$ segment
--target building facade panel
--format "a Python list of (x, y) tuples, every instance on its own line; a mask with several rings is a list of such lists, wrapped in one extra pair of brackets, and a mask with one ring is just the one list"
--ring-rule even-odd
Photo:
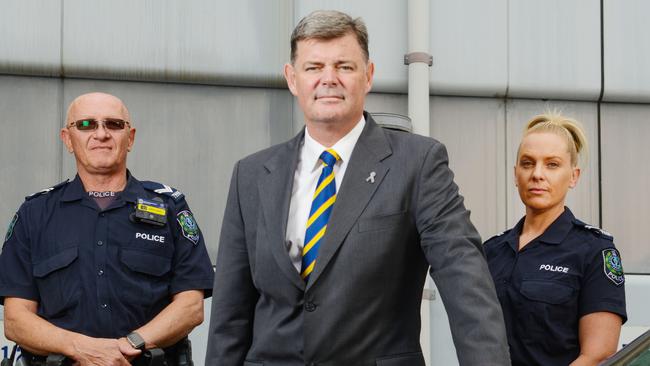
[(517, 98), (544, 98), (597, 101), (601, 87), (600, 49), (600, 5), (598, 1), (569, 0), (549, 0), (545, 1), (509, 1), (509, 29), (508, 64), (509, 74), (508, 97)]
[(648, 136), (650, 136), (650, 105), (605, 103), (601, 106), (602, 186), (602, 204), (603, 228), (612, 233), (623, 258), (625, 272), (650, 274), (650, 252), (646, 232), (646, 223), (650, 217), (650, 200), (647, 193), (650, 182), (650, 149), (648, 145)]
[(25, 197), (56, 184), (60, 182), (60, 162), (63, 149), (59, 137), (59, 132), (62, 126), (60, 102), (61, 96), (61, 81), (56, 79), (32, 77), (0, 76), (0, 112), (2, 116), (1, 124), (3, 128), (0, 138), (0, 186), (3, 198), (0, 202), (0, 227), (5, 229)]

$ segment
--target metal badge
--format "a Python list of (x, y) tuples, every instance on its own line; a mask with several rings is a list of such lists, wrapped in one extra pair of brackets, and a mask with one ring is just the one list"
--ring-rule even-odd
[(372, 185), (375, 181), (376, 172), (372, 171), (366, 179), (365, 181), (371, 183)]

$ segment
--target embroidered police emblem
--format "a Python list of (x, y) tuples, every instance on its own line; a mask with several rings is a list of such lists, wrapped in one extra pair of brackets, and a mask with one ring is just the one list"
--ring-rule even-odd
[(606, 277), (610, 279), (613, 283), (619, 286), (623, 284), (625, 280), (624, 278), (623, 269), (620, 256), (616, 249), (611, 248), (603, 250), (602, 253), (604, 264), (604, 270)]
[(9, 225), (6, 233), (4, 242), (7, 242), (11, 237), (12, 236), (15, 225), (17, 223), (18, 219), (19, 218), (17, 213), (15, 213)]
[(200, 234), (198, 226), (191, 212), (185, 210), (177, 213), (177, 221), (181, 227), (183, 236), (190, 240), (194, 245), (198, 244), (200, 238)]

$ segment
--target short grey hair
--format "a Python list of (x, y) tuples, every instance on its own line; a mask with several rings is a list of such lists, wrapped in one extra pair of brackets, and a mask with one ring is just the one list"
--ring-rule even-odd
[(348, 15), (342, 12), (333, 10), (317, 10), (304, 17), (297, 25), (293, 31), (291, 37), (291, 63), (295, 63), (298, 42), (303, 40), (310, 39), (329, 40), (345, 36), (350, 33), (355, 36), (364, 54), (365, 61), (369, 60), (368, 41), (368, 32), (365, 24), (361, 18), (354, 19)]

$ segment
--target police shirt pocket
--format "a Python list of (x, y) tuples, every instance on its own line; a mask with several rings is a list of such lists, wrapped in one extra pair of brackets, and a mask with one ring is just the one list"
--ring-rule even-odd
[(78, 247), (71, 247), (61, 251), (54, 255), (38, 261), (33, 264), (33, 275), (36, 279), (36, 283), (38, 287), (40, 298), (39, 302), (45, 315), (49, 318), (54, 318), (59, 316), (66, 310), (74, 306), (79, 300), (79, 292), (80, 286), (75, 262), (78, 257)]
[(549, 280), (539, 280), (530, 279), (522, 281), (520, 292), (525, 297), (530, 300), (555, 305), (557, 305), (565, 303), (571, 299), (576, 291), (574, 288), (569, 285), (559, 281)]
[(360, 218), (358, 225), (358, 230), (360, 233), (370, 231), (384, 230), (395, 227), (403, 223), (406, 217), (406, 211), (402, 211), (397, 213), (370, 217)]
[(122, 248), (120, 256), (120, 260), (125, 267), (129, 278), (123, 288), (124, 293), (126, 300), (147, 305), (152, 305), (168, 296), (168, 281), (166, 277), (171, 268), (171, 258), (164, 257), (138, 250), (132, 250)]
[(388, 356), (383, 357), (376, 359), (376, 365), (379, 366), (425, 366), (425, 363), (422, 352), (414, 352), (412, 353), (406, 353)]

